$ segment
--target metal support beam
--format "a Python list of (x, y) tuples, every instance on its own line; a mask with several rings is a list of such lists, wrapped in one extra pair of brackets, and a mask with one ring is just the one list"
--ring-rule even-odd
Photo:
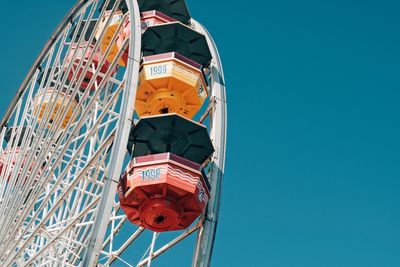
[(220, 204), (222, 184), (223, 179), (225, 162), (226, 140), (227, 118), (226, 96), (224, 76), (221, 62), (217, 48), (211, 36), (204, 26), (193, 20), (192, 21), (197, 30), (201, 32), (207, 37), (207, 41), (213, 58), (211, 66), (211, 97), (215, 102), (211, 116), (211, 138), (215, 147), (215, 151), (211, 164), (210, 182), (211, 184), (211, 197), (207, 209), (203, 226), (199, 231), (198, 237), (193, 260), (193, 266), (198, 267), (206, 267), (210, 266), (211, 259), (215, 237)]
[(95, 221), (93, 231), (89, 243), (88, 249), (84, 258), (83, 267), (96, 266), (98, 261), (109, 221), (108, 218), (110, 217), (117, 187), (122, 168), (123, 163), (133, 115), (133, 106), (136, 96), (136, 91), (138, 83), (139, 67), (141, 47), (141, 32), (140, 15), (137, 1), (128, 0), (126, 1), (129, 11), (129, 17), (131, 24), (131, 37), (129, 43), (129, 56), (126, 75), (126, 89), (124, 90), (119, 123), (117, 127), (116, 139), (113, 148), (110, 164), (110, 170), (108, 172)]

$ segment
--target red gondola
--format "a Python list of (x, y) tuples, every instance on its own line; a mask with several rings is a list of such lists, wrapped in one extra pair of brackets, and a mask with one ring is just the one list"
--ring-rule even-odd
[(203, 212), (210, 196), (206, 180), (200, 168), (200, 165), (170, 153), (159, 154), (139, 157), (134, 158), (123, 175), (119, 185), (119, 195), (121, 206), (130, 221), (135, 224), (157, 232), (161, 232), (185, 229)]
[[(65, 65), (68, 66), (69, 64), (73, 64), (68, 74), (68, 81), (71, 82), (79, 81), (83, 74), (84, 77), (82, 81), (79, 85), (82, 91), (87, 89), (95, 71), (100, 67), (99, 75), (96, 76), (96, 81), (98, 86), (102, 81), (104, 76), (109, 68), (109, 63), (106, 59), (103, 65), (99, 66), (99, 63), (101, 59), (100, 51), (94, 49), (94, 45), (88, 43), (84, 43), (78, 47), (76, 44), (72, 44), (69, 55), (66, 59), (67, 61)], [(90, 88), (92, 90), (96, 90), (96, 85), (94, 82)], [(94, 54), (90, 63), (89, 60), (92, 54)], [(88, 63), (89, 65), (86, 71), (84, 72), (85, 68)], [(73, 81), (74, 74), (78, 72)], [(84, 61), (81, 64), (79, 68), (80, 61)]]

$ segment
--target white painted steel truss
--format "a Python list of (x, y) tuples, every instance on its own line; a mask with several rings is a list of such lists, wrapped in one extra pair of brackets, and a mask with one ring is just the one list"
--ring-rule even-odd
[[(141, 30), (139, 10), (136, 1), (127, 1), (129, 12), (123, 17), (130, 20), (132, 37), (123, 43), (123, 47), (129, 50), (128, 66), (124, 69), (117, 64), (122, 52), (110, 64), (109, 70), (103, 75), (93, 62), (93, 53), (89, 58), (89, 64), (77, 66), (85, 72), (90, 69), (94, 74), (87, 87), (96, 89), (81, 91), (76, 84), (80, 84), (84, 78), (75, 73), (72, 78), (67, 75), (72, 67), (65, 58), (71, 53), (71, 41), (79, 36), (71, 29), (83, 27), (84, 33), (89, 25), (82, 22), (100, 18), (106, 10), (97, 11), (102, 1), (88, 1), (80, 0), (62, 22), (32, 68), (2, 120), (0, 137), (3, 141), (7, 130), (13, 128), (9, 143), (4, 141), (0, 151), (4, 162), (0, 175), (0, 266), (93, 266), (97, 264), (107, 266), (118, 263), (118, 266), (150, 266), (159, 257), (196, 232), (198, 240), (192, 242), (193, 266), (209, 266), (217, 222), (225, 156), (226, 116), (225, 88), (222, 68), (215, 45), (207, 31), (196, 21), (192, 20), (192, 27), (206, 35), (213, 57), (208, 78), (210, 94), (209, 101), (199, 119), (208, 126), (216, 151), (207, 166), (211, 187), (211, 198), (206, 213), (188, 229), (166, 234), (159, 234), (131, 225), (120, 208), (116, 194), (118, 180), (129, 159), (126, 149), (129, 132), (134, 117), (133, 105), (136, 93), (141, 52)], [(64, 130), (61, 126), (67, 115), (67, 109), (57, 108), (55, 102), (44, 107), (42, 98), (36, 97), (51, 88), (51, 99), (61, 99), (62, 104), (71, 105), (75, 99), (80, 99)], [(134, 250), (142, 254), (140, 259), (132, 257), (128, 252)], [(43, 107), (42, 120), (38, 119), (37, 107)], [(110, 50), (121, 28), (119, 27), (106, 53)], [(77, 45), (83, 44), (84, 34), (80, 35)], [(100, 57), (100, 67), (107, 58)], [(71, 97), (67, 97), (62, 91), (70, 92)], [(120, 1), (116, 0), (113, 13)], [(93, 40), (95, 34), (93, 31), (89, 41)], [(96, 50), (99, 46), (99, 42), (94, 44)]]

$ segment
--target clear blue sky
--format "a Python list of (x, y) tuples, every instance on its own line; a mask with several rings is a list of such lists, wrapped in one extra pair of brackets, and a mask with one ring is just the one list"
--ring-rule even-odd
[[(282, 0), (278, 1), (187, 0), (192, 15), (208, 27), (218, 44), (224, 64), (228, 89), (229, 117), (228, 152), (220, 221), (212, 266), (329, 267), (400, 267), (400, 104), (400, 21), (398, 1), (341, 0), (311, 1)], [(1, 50), (0, 87), (3, 93), (0, 99), (0, 112), (4, 112), (17, 88), (45, 42), (74, 1), (36, 1), (20, 0), (2, 4)]]

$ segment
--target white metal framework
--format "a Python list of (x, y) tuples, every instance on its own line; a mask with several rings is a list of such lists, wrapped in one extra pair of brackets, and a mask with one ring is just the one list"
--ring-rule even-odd
[[(134, 120), (134, 106), (141, 53), (141, 34), (140, 15), (137, 2), (132, 0), (126, 1), (129, 10), (122, 19), (131, 21), (131, 38), (124, 41), (122, 46), (130, 51), (127, 68), (118, 66), (118, 60), (123, 54), (120, 50), (105, 74), (93, 62), (93, 53), (88, 60), (89, 64), (78, 63), (84, 74), (88, 69), (94, 74), (87, 86), (96, 90), (80, 90), (77, 85), (85, 78), (76, 71), (72, 78), (67, 75), (72, 68), (67, 59), (68, 55), (77, 58), (77, 52), (71, 49), (73, 39), (78, 47), (84, 43), (85, 34), (78, 35), (77, 29), (82, 28), (84, 33), (88, 30), (88, 21), (101, 18), (110, 0), (80, 0), (60, 24), (28, 74), (2, 120), (0, 138), (3, 142), (0, 151), (3, 164), (0, 168), (0, 266), (89, 266), (118, 264), (118, 266), (149, 266), (161, 259), (156, 259), (197, 232), (197, 241), (192, 239), (192, 266), (209, 266), (217, 223), (225, 158), (226, 112), (225, 84), (222, 68), (217, 49), (209, 33), (197, 21), (191, 20), (191, 27), (206, 35), (213, 57), (208, 78), (210, 94), (209, 101), (199, 119), (207, 125), (216, 151), (206, 167), (211, 185), (211, 199), (204, 215), (186, 230), (159, 234), (130, 224), (120, 208), (116, 194), (116, 190), (120, 175), (129, 160), (126, 148), (130, 128)], [(53, 99), (58, 99), (61, 106), (76, 105), (71, 115), (53, 101), (45, 106), (43, 94), (47, 93)], [(120, 26), (105, 54), (110, 50), (121, 28)], [(111, 12), (115, 11), (121, 0), (117, 0)], [(100, 57), (99, 67), (105, 62), (106, 57)], [(9, 142), (3, 141), (10, 128)], [(89, 42), (93, 41), (95, 32), (91, 32)], [(94, 43), (95, 50), (99, 47), (99, 43)], [(38, 110), (43, 111), (39, 119)], [(103, 9), (98, 10), (103, 1)], [(100, 32), (100, 38), (106, 33)]]

